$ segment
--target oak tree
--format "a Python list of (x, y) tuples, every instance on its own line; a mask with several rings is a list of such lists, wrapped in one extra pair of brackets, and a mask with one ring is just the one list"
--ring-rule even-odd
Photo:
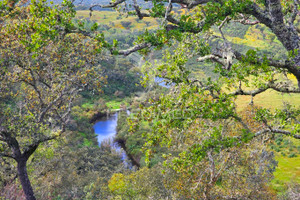
[(59, 5), (50, 5), (43, 1), (33, 1), (27, 3), (23, 1), (1, 1), (0, 6), (1, 15), (0, 22), (0, 43), (0, 109), (0, 156), (14, 159), (17, 165), (17, 173), (25, 195), (27, 199), (35, 199), (34, 193), (27, 172), (26, 164), (30, 156), (34, 153), (41, 143), (54, 139), (64, 132), (69, 119), (73, 101), (83, 89), (98, 91), (104, 79), (101, 75), (99, 61), (102, 57), (99, 53), (99, 45), (81, 34), (72, 33), (72, 19), (75, 14), (72, 3), (66, 1)]

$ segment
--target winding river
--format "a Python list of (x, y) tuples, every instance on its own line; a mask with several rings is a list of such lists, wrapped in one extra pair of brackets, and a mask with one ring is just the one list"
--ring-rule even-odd
[[(113, 141), (115, 134), (116, 136), (117, 130), (116, 132), (118, 117), (118, 112), (117, 112), (112, 115), (108, 117), (103, 119), (96, 122), (93, 127), (95, 132), (97, 135), (97, 137), (99, 145), (100, 145), (102, 141), (106, 140), (110, 140)], [(130, 168), (132, 166), (126, 161), (127, 157), (126, 152), (116, 144), (114, 142), (113, 146), (116, 150), (121, 152), (121, 158), (123, 161), (124, 165)], [(130, 112), (128, 109), (127, 112), (128, 116), (130, 113)]]
[[(118, 112), (117, 112), (112, 115), (108, 117), (103, 119), (96, 122), (93, 127), (95, 132), (98, 136), (97, 135), (99, 146), (103, 140), (113, 139), (116, 133), (116, 130), (118, 118)], [(154, 81), (159, 85), (166, 88), (170, 88), (170, 85), (168, 85), (165, 83), (163, 78), (156, 77)], [(128, 109), (127, 112), (128, 116), (130, 113), (130, 112)]]

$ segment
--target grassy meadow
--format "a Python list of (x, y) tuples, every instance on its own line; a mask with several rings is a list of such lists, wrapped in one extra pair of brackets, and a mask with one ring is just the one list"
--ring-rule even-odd
[(157, 28), (159, 24), (157, 21), (151, 18), (144, 18), (143, 20), (139, 20), (138, 17), (134, 16), (127, 16), (116, 13), (118, 12), (110, 11), (94, 11), (92, 12), (92, 16), (90, 17), (90, 11), (88, 10), (80, 10), (82, 11), (77, 11), (77, 16), (80, 17), (88, 18), (92, 21), (94, 20), (100, 23), (98, 24), (111, 26), (113, 28), (122, 29), (126, 29), (126, 28), (122, 25), (122, 22), (131, 22), (131, 24), (127, 29), (144, 30), (145, 28), (150, 29)]

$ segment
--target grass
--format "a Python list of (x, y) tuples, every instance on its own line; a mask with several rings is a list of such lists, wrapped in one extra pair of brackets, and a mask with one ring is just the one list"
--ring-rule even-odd
[[(300, 94), (282, 94), (273, 90), (268, 90), (254, 97), (253, 102), (254, 100), (254, 105), (261, 107), (268, 108), (272, 110), (275, 110), (275, 108), (282, 108), (284, 105), (284, 103), (288, 103), (295, 106), (300, 106)], [(237, 109), (238, 111), (242, 111), (244, 109), (248, 106), (251, 100), (251, 96), (238, 96), (237, 101), (236, 99)]]
[(127, 103), (125, 99), (121, 99), (117, 98), (119, 99), (114, 99), (106, 102), (107, 107), (110, 109), (117, 110), (115, 109), (120, 109), (122, 104), (123, 106), (124, 104), (127, 105)]
[(276, 158), (278, 162), (278, 167), (277, 167), (275, 172), (274, 173), (274, 177), (276, 177), (272, 180), (271, 184), (272, 188), (278, 192), (283, 192), (286, 188), (286, 184), (287, 184), (292, 181), (293, 182), (300, 183), (300, 156), (295, 157), (291, 158), (277, 155)]
[[(114, 109), (112, 110), (119, 109), (120, 109), (121, 105), (123, 104), (127, 105), (129, 104), (125, 101), (128, 99), (124, 98), (120, 98), (112, 97), (105, 95), (100, 97), (105, 100), (106, 106), (110, 109)], [(84, 103), (80, 106), (84, 109), (93, 110), (95, 105), (92, 101), (90, 101), (85, 103)]]
[(130, 29), (140, 30), (144, 30), (146, 26), (147, 29), (152, 29), (157, 28), (159, 24), (158, 23), (155, 19), (151, 18), (145, 18), (142, 20), (137, 20), (139, 19), (135, 16), (127, 16), (129, 17), (118, 15), (118, 13), (114, 11), (93, 11), (91, 18), (90, 15), (90, 11), (86, 10), (79, 10), (81, 11), (77, 11), (77, 17), (81, 17), (88, 18), (93, 21), (94, 20), (98, 22), (99, 24), (104, 25), (108, 25), (113, 27), (115, 28), (124, 29), (126, 28), (122, 26), (121, 22), (124, 21), (129, 21), (131, 22)]
[(85, 109), (93, 109), (94, 105), (93, 103), (89, 102), (85, 103), (80, 106)]

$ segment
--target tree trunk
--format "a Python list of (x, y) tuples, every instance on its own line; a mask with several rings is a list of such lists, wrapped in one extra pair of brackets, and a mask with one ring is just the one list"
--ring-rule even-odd
[(19, 179), (21, 183), (24, 193), (26, 197), (26, 200), (36, 200), (30, 181), (28, 177), (27, 169), (26, 165), (27, 159), (23, 158), (19, 158), (21, 159), (17, 160), (17, 167)]

